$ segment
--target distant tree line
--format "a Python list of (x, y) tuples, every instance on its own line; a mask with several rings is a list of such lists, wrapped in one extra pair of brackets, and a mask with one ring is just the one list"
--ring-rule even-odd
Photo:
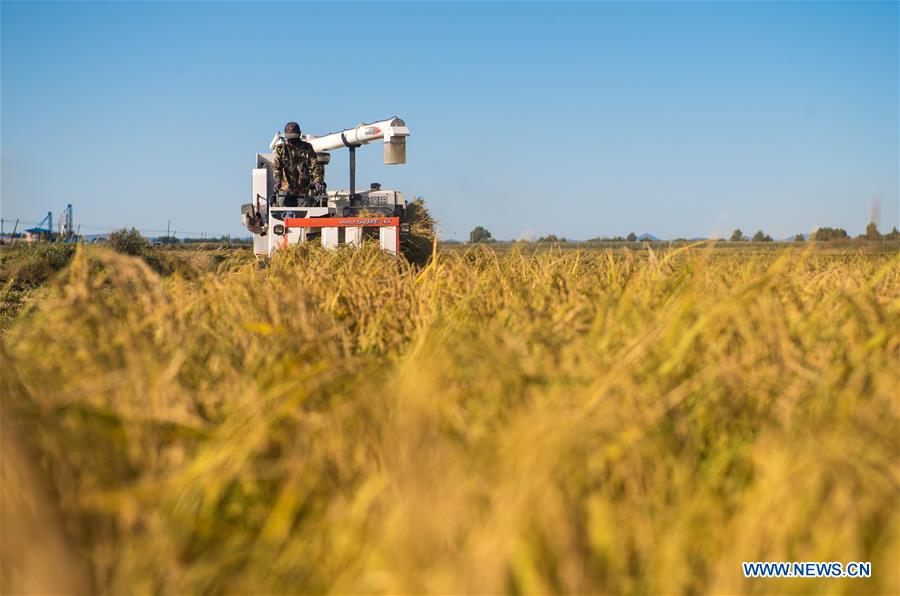
[[(842, 228), (821, 227), (817, 229), (808, 238), (815, 241), (834, 241), (851, 239), (846, 230)], [(874, 241), (883, 240), (900, 241), (900, 232), (895, 225), (888, 234), (880, 234), (875, 223), (871, 222), (867, 226), (864, 234), (858, 235), (856, 239)], [(773, 237), (759, 229), (752, 237), (745, 236), (741, 229), (735, 229), (729, 238), (729, 242), (774, 242)], [(640, 238), (632, 231), (627, 236), (601, 237), (590, 238), (586, 242), (652, 242), (657, 240), (650, 238)], [(469, 243), (484, 243), (495, 242), (495, 240), (487, 229), (481, 226), (476, 226), (469, 234)], [(564, 237), (557, 237), (554, 233), (534, 239), (535, 242), (558, 243), (565, 243), (571, 241)], [(800, 242), (806, 241), (806, 235), (798, 233), (793, 237), (793, 241)], [(678, 238), (674, 240), (681, 243), (688, 240), (684, 238)]]
[[(821, 227), (817, 229), (808, 238), (815, 241), (833, 241), (846, 240), (851, 238), (844, 228)], [(871, 221), (867, 226), (864, 234), (859, 235), (855, 239), (872, 241), (885, 240), (900, 240), (900, 232), (895, 225), (890, 232), (884, 235), (879, 232), (875, 223)], [(746, 237), (740, 229), (735, 229), (729, 240), (733, 242), (747, 241), (764, 242), (773, 241), (771, 237), (760, 230), (751, 238)], [(796, 234), (792, 240), (800, 242), (806, 241), (806, 236), (802, 234)]]
[(732, 242), (752, 241), (755, 242), (772, 242), (773, 239), (770, 235), (766, 234), (761, 230), (757, 231), (752, 237), (748, 237), (743, 234), (742, 230), (736, 228), (729, 239)]
[(554, 234), (550, 234), (546, 236), (539, 237), (534, 241), (541, 243), (566, 243), (570, 241), (565, 237), (558, 237)]
[[(469, 233), (469, 243), (488, 243), (497, 241), (492, 236), (490, 231), (481, 226), (477, 226)], [(636, 242), (640, 239), (633, 231), (625, 237), (618, 236), (612, 237), (597, 237), (588, 239), (587, 242)], [(566, 243), (571, 241), (565, 237), (559, 237), (553, 233), (548, 235), (526, 240), (541, 243)], [(649, 238), (642, 241), (652, 242), (656, 240)]]
[(188, 237), (179, 239), (173, 236), (162, 236), (151, 239), (151, 243), (159, 245), (200, 244), (221, 244), (252, 245), (252, 239), (248, 237), (242, 238), (235, 238), (228, 235), (205, 237)]
[[(596, 237), (588, 239), (588, 242), (636, 242), (639, 240), (637, 235), (633, 231), (624, 237), (620, 236), (606, 237)], [(651, 238), (646, 241), (653, 241)]]

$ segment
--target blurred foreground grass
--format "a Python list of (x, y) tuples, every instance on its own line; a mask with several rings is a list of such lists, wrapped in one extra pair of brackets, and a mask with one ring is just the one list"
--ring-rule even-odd
[[(897, 255), (787, 249), (759, 255), (729, 251), (495, 253), (483, 247), (444, 254), (421, 270), (372, 250), (328, 252), (303, 245), (263, 269), (234, 260), (214, 271), (161, 277), (146, 261), (100, 249), (82, 249), (16, 315), (2, 336), (3, 480), (2, 592), (49, 591), (58, 586), (111, 593), (458, 592), (839, 592), (900, 593), (900, 421), (897, 367), (900, 356), (900, 262)], [(869, 580), (744, 580), (739, 563), (756, 560), (873, 562)]]

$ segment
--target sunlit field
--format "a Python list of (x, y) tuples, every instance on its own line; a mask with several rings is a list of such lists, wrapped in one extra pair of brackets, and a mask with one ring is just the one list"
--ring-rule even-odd
[[(900, 387), (900, 260), (897, 250), (823, 249), (815, 247), (711, 248), (703, 246), (529, 251), (515, 247), (441, 250), (423, 267), (369, 249), (329, 251), (303, 245), (260, 268), (245, 251), (222, 251), (200, 263), (161, 252), (156, 261), (85, 246), (54, 264), (5, 265), (2, 365), (2, 592), (98, 591), (108, 593), (568, 593), (833, 592), (900, 593)], [(744, 579), (741, 561), (872, 561), (870, 579)]]

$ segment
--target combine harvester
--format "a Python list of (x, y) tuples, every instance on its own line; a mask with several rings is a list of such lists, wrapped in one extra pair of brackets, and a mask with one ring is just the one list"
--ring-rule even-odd
[[(369, 190), (358, 192), (356, 188), (356, 148), (383, 138), (385, 164), (404, 164), (406, 160), (406, 141), (410, 131), (402, 119), (395, 117), (321, 136), (303, 135), (302, 139), (311, 144), (317, 153), (319, 166), (324, 169), (330, 161), (329, 151), (345, 147), (350, 151), (350, 188), (304, 197), (289, 206), (274, 190), (274, 153), (258, 153), (252, 175), (252, 202), (242, 205), (242, 223), (253, 235), (254, 253), (261, 257), (270, 257), (273, 251), (299, 242), (318, 241), (326, 248), (334, 248), (341, 244), (361, 245), (367, 229), (377, 229), (381, 248), (392, 254), (399, 255), (401, 239), (409, 233), (407, 218), (407, 204), (401, 191), (383, 189), (377, 184), (372, 184)], [(270, 144), (270, 150), (287, 141), (279, 131)]]

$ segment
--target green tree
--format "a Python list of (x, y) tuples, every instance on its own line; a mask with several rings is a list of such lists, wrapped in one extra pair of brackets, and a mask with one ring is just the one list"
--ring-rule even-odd
[(839, 228), (822, 227), (817, 229), (813, 234), (811, 238), (817, 241), (828, 241), (849, 238), (846, 230)]
[(470, 232), (469, 239), (469, 243), (474, 243), (491, 242), (493, 239), (491, 234), (488, 230), (481, 226), (478, 226)]
[(799, 233), (795, 235), (794, 240), (794, 241), (799, 242), (804, 242), (806, 239), (804, 235)]
[(881, 240), (882, 236), (878, 230), (875, 222), (870, 222), (867, 226), (865, 236), (867, 240)]
[(730, 238), (730, 241), (736, 242), (745, 240), (743, 233), (740, 229), (735, 229), (732, 234)]
[(894, 226), (890, 232), (884, 236), (885, 239), (892, 240), (900, 240), (900, 230), (899, 232), (896, 226)]
[(637, 236), (634, 232), (630, 232), (632, 233), (629, 233), (626, 239), (629, 242), (633, 242), (637, 241)]
[(758, 230), (751, 239), (755, 242), (770, 242), (774, 240), (770, 236), (766, 234), (761, 230)]

